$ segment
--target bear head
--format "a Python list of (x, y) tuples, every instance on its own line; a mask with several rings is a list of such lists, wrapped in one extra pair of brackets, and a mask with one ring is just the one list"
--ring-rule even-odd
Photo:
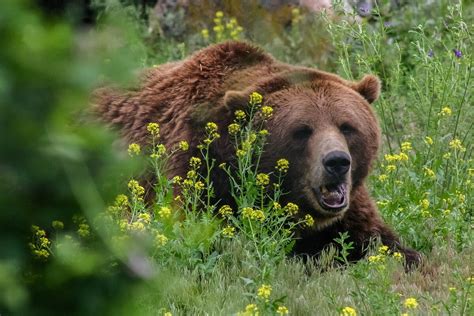
[(257, 83), (241, 91), (227, 91), (224, 98), (224, 106), (229, 113), (223, 115), (228, 117), (237, 109), (247, 106), (249, 94), (255, 91), (263, 96), (264, 104), (274, 108), (273, 115), (265, 124), (269, 133), (261, 161), (262, 171), (270, 172), (278, 159), (285, 158), (290, 161), (290, 167), (284, 181), (285, 200), (297, 203), (302, 211), (300, 217), (309, 214), (318, 219), (315, 228), (320, 229), (341, 218), (351, 205), (351, 192), (361, 185), (367, 176), (378, 149), (380, 141), (380, 131), (378, 122), (370, 104), (378, 98), (381, 84), (376, 76), (368, 75), (358, 82), (349, 82), (334, 75), (312, 70), (292, 70)]

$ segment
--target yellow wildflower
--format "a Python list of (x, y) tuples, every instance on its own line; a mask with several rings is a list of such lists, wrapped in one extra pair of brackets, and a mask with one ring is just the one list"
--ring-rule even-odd
[(434, 143), (432, 138), (428, 136), (426, 136), (424, 141), (426, 141), (424, 142), (428, 145), (432, 145)]
[(273, 113), (273, 108), (269, 106), (263, 106), (261, 110), (262, 111), (262, 115), (264, 119), (268, 119), (272, 117)]
[(197, 191), (203, 190), (205, 186), (203, 182), (199, 181), (195, 182), (194, 186)]
[(172, 183), (175, 184), (180, 184), (183, 179), (181, 178), (183, 177), (176, 175), (178, 176), (174, 176), (171, 180)]
[(276, 210), (280, 210), (281, 208), (281, 204), (277, 202), (273, 202), (273, 208)]
[(256, 184), (263, 187), (269, 184), (270, 178), (269, 180), (269, 175), (264, 173), (258, 173), (256, 177)]
[(191, 157), (190, 162), (191, 163), (189, 163), (192, 168), (196, 169), (200, 167), (201, 165), (201, 159), (197, 157)]
[(422, 209), (427, 210), (430, 205), (430, 203), (428, 199), (423, 199), (420, 203)]
[(253, 214), (252, 215), (252, 219), (259, 220), (261, 222), (263, 222), (265, 219), (265, 215), (262, 210), (254, 210)]
[(165, 235), (157, 233), (155, 237), (155, 244), (159, 247), (163, 246), (168, 242), (168, 238)]
[(250, 218), (252, 213), (253, 213), (253, 208), (249, 207), (244, 207), (242, 210), (242, 216), (245, 218)]
[(238, 149), (236, 152), (236, 156), (240, 158), (244, 157), (246, 155), (246, 151), (241, 149)]
[(262, 284), (258, 290), (257, 291), (257, 296), (266, 300), (268, 300), (271, 294), (272, 288), (270, 285)]
[(50, 255), (49, 251), (45, 249), (35, 249), (32, 251), (36, 258), (39, 259), (43, 260), (47, 259)]
[(166, 148), (165, 145), (161, 144), (160, 143), (157, 147), (157, 151), (158, 157), (160, 157), (166, 152)]
[(424, 175), (430, 178), (436, 178), (435, 172), (431, 169), (427, 167), (423, 167), (424, 171)]
[(305, 223), (306, 226), (310, 227), (314, 225), (314, 220), (312, 216), (308, 214), (306, 214), (304, 219)]
[(260, 104), (262, 103), (263, 99), (262, 95), (257, 92), (253, 92), (250, 94), (250, 98), (249, 102), (251, 105), (255, 105)]
[(289, 168), (289, 161), (285, 159), (280, 159), (277, 161), (276, 168), (277, 170), (281, 172), (287, 172)]
[(173, 316), (171, 312), (166, 312), (162, 315), (165, 316)]
[(402, 152), (406, 152), (412, 150), (412, 146), (411, 142), (410, 142), (406, 141), (408, 142), (404, 142), (401, 144), (401, 148)]
[(150, 123), (147, 125), (147, 129), (150, 134), (154, 136), (158, 135), (159, 133), (159, 124), (157, 123)]
[(139, 214), (138, 218), (145, 223), (147, 223), (147, 224), (151, 222), (151, 215), (148, 213), (142, 213), (140, 214)]
[(228, 126), (228, 131), (230, 135), (235, 135), (239, 132), (240, 128), (240, 125), (236, 123), (233, 123)]
[(145, 226), (143, 222), (141, 221), (136, 221), (132, 223), (131, 222), (130, 229), (136, 232), (140, 232), (145, 230)]
[(378, 254), (380, 255), (373, 255), (368, 257), (369, 264), (370, 263), (381, 263), (385, 262), (385, 256), (382, 254)]
[(159, 216), (162, 218), (169, 218), (171, 214), (171, 209), (169, 207), (163, 206), (162, 206), (158, 212)]
[(222, 231), (222, 235), (227, 238), (232, 238), (234, 236), (235, 232), (235, 227), (228, 225)]
[(259, 134), (263, 136), (265, 136), (269, 135), (269, 133), (267, 129), (263, 129), (259, 131)]
[[(295, 204), (290, 202), (285, 207), (285, 209), (289, 215), (293, 215), (297, 214), (299, 209), (298, 205)], [(311, 226), (313, 225), (308, 225)]]
[(449, 142), (449, 146), (451, 149), (458, 150), (462, 152), (466, 151), (466, 148), (462, 146), (462, 141), (456, 138)]
[(389, 252), (389, 247), (385, 245), (383, 245), (378, 248), (378, 252), (381, 254), (385, 254)]
[(187, 141), (183, 140), (179, 142), (178, 148), (183, 151), (187, 151), (189, 149), (189, 145)]
[(235, 110), (235, 116), (237, 120), (242, 120), (246, 118), (246, 116), (245, 112), (241, 110), (237, 110), (236, 112)]
[(402, 161), (408, 161), (409, 158), (408, 155), (402, 152), (402, 153), (399, 154), (398, 157), (399, 155), (399, 160)]
[(418, 307), (418, 303), (416, 299), (414, 298), (406, 298), (404, 302), (404, 306), (409, 309), (416, 309)]
[(262, 222), (263, 222), (265, 218), (263, 211), (259, 210), (253, 210), (255, 209), (248, 207), (246, 207), (242, 209), (242, 215), (245, 219), (246, 218), (254, 220), (258, 220)]
[(212, 122), (209, 122), (206, 124), (206, 128), (205, 128), (208, 133), (211, 134), (217, 131), (218, 127), (216, 123)]
[(239, 312), (238, 315), (241, 316), (257, 316), (259, 315), (258, 310), (258, 308), (256, 304), (248, 304), (245, 309), (244, 312)]
[(280, 305), (280, 307), (279, 305), (276, 311), (278, 315), (287, 315), (289, 312), (288, 308), (284, 306)]
[(390, 164), (386, 166), (386, 170), (387, 172), (391, 172), (396, 170), (396, 165)]
[(403, 257), (403, 255), (399, 252), (394, 252), (392, 256), (394, 258), (398, 261), (401, 261)]
[(446, 160), (450, 159), (451, 155), (451, 154), (452, 153), (448, 152), (442, 155), (443, 159), (447, 159)]
[(129, 202), (129, 201), (127, 196), (123, 194), (118, 194), (115, 200), (115, 205), (119, 207), (124, 207), (128, 206)]
[(380, 174), (378, 178), (380, 182), (384, 182), (388, 179), (388, 175), (384, 174)]
[(209, 30), (207, 29), (202, 29), (201, 32), (201, 34), (204, 39), (208, 39), (209, 37)]
[(452, 115), (452, 109), (446, 106), (441, 109), (441, 111), (437, 114), (440, 116), (444, 116), (448, 117)]
[(129, 188), (133, 196), (140, 199), (144, 194), (145, 193), (145, 189), (141, 186), (139, 185), (138, 181), (134, 180), (130, 180), (128, 184), (128, 188)]
[(218, 18), (222, 18), (224, 15), (225, 14), (221, 11), (217, 11), (215, 14), (216, 17)]
[(357, 313), (355, 309), (351, 307), (348, 306), (343, 308), (340, 315), (343, 316), (357, 316)]
[(389, 162), (395, 161), (399, 160), (398, 159), (397, 160), (398, 156), (389, 154), (385, 154), (384, 157), (385, 160)]
[(136, 156), (140, 154), (141, 148), (139, 144), (135, 143), (131, 143), (128, 147), (128, 152), (130, 156)]
[(224, 205), (219, 209), (218, 213), (224, 217), (228, 217), (228, 216), (232, 215), (233, 211), (232, 213), (232, 208), (228, 205)]

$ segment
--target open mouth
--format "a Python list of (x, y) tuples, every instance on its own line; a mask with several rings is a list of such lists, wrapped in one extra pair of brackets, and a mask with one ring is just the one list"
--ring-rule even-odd
[(332, 212), (336, 212), (340, 211), (345, 208), (348, 204), (348, 198), (347, 183), (340, 183), (338, 184), (329, 184), (321, 186), (314, 190), (314, 191), (319, 203), (323, 209)]

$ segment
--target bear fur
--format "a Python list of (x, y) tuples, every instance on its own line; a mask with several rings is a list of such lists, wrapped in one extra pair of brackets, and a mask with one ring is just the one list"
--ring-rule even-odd
[[(149, 139), (146, 127), (149, 122), (159, 122), (162, 143), (169, 149), (183, 139), (190, 143), (190, 151), (176, 153), (169, 162), (168, 176), (185, 176), (190, 157), (199, 156), (198, 145), (204, 137), (204, 124), (210, 120), (218, 124), (221, 138), (213, 144), (212, 153), (218, 163), (231, 161), (235, 155), (226, 127), (233, 121), (235, 110), (247, 106), (249, 96), (254, 90), (263, 96), (264, 104), (274, 107), (274, 116), (265, 124), (269, 134), (261, 163), (262, 172), (272, 171), (278, 158), (287, 158), (291, 165), (284, 181), (285, 200), (299, 204), (301, 216), (311, 214), (315, 220), (315, 227), (300, 230), (294, 251), (299, 254), (317, 255), (343, 232), (347, 231), (354, 246), (348, 259), (359, 260), (363, 255), (371, 239), (378, 239), (392, 250), (403, 254), (408, 265), (418, 264), (421, 257), (416, 251), (402, 247), (397, 237), (383, 221), (365, 185), (365, 181), (380, 144), (380, 128), (370, 104), (378, 98), (380, 89), (379, 79), (368, 74), (358, 82), (347, 81), (336, 75), (314, 69), (290, 65), (278, 61), (255, 46), (242, 42), (226, 42), (205, 48), (182, 61), (170, 63), (147, 70), (143, 75), (140, 86), (136, 89), (102, 88), (95, 92), (94, 110), (102, 120), (119, 130), (126, 141), (146, 145)], [(227, 176), (218, 168), (213, 175), (217, 199), (229, 203)]]

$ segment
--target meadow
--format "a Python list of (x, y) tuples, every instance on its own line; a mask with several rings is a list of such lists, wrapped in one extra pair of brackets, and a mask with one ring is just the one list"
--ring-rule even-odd
[[(0, 70), (0, 149), (1, 153), (0, 214), (0, 314), (75, 314), (228, 315), (472, 315), (474, 286), (473, 210), (474, 174), (473, 151), (473, 50), (474, 5), (467, 1), (409, 2), (397, 10), (382, 0), (369, 20), (337, 9), (330, 15), (311, 13), (295, 8), (288, 12), (289, 25), (280, 29), (256, 27), (219, 9), (212, 10), (182, 37), (159, 32), (150, 19), (144, 20), (140, 10), (126, 1), (94, 1), (99, 12), (97, 24), (88, 31), (77, 29), (64, 19), (50, 22), (23, 1), (7, 1), (0, 12)], [(383, 88), (381, 96), (374, 104), (383, 133), (382, 149), (367, 184), (385, 220), (400, 236), (404, 244), (421, 252), (425, 260), (419, 268), (406, 272), (400, 256), (374, 241), (366, 258), (353, 264), (346, 259), (352, 248), (348, 234), (341, 234), (335, 245), (313, 261), (290, 255), (297, 229), (314, 224), (312, 217), (295, 220), (296, 204), (279, 205), (280, 185), (291, 162), (282, 158), (275, 166), (276, 183), (270, 183), (270, 175), (259, 172), (257, 162), (265, 145), (266, 126), (253, 124), (254, 116), (271, 117), (272, 108), (259, 107), (260, 95), (250, 95), (247, 113), (236, 113), (235, 122), (227, 127), (234, 138), (236, 166), (216, 165), (209, 149), (219, 136), (217, 125), (208, 121), (198, 156), (191, 158), (186, 179), (166, 177), (167, 163), (175, 152), (190, 150), (185, 140), (172, 149), (160, 144), (160, 125), (152, 123), (147, 126), (151, 146), (119, 143), (117, 134), (90, 118), (88, 107), (92, 90), (104, 81), (133, 87), (138, 70), (185, 57), (199, 48), (229, 39), (247, 40), (262, 46), (280, 60), (333, 72), (354, 81), (369, 73), (379, 75)], [(209, 173), (216, 167), (225, 170), (232, 182), (231, 191), (239, 209), (212, 204), (213, 184)], [(154, 173), (155, 198), (147, 204), (142, 179), (144, 169)], [(177, 186), (181, 189), (178, 197), (172, 193)]]

